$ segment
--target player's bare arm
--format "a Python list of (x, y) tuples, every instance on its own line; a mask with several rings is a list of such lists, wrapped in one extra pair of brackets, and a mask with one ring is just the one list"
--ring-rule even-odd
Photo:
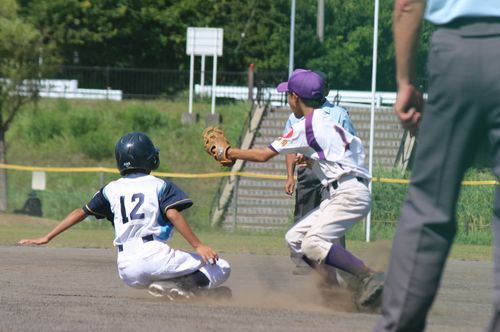
[(177, 230), (185, 239), (196, 251), (202, 258), (206, 262), (215, 262), (219, 258), (217, 252), (210, 247), (202, 243), (192, 230), (184, 216), (178, 211), (174, 208), (166, 210), (166, 217), (170, 220)]
[(394, 109), (404, 128), (408, 130), (413, 134), (415, 132), (420, 120), (423, 102), (422, 95), (414, 85), (415, 73), (415, 58), (418, 44), (418, 40), (421, 24), (421, 20), (425, 6), (425, 1), (421, 0), (397, 0), (394, 5), (393, 30), (396, 55), (398, 94)]
[(78, 208), (70, 213), (45, 236), (39, 238), (29, 239), (21, 239), (17, 244), (26, 245), (40, 245), (45, 244), (49, 242), (58, 235), (81, 221), (86, 218), (86, 214), (82, 208)]
[(234, 160), (239, 159), (250, 161), (259, 162), (265, 162), (277, 155), (278, 153), (274, 151), (269, 148), (260, 148), (248, 149), (244, 150), (230, 147), (228, 150), (227, 154), (229, 158)]
[(291, 195), (294, 193), (295, 185), (295, 181), (294, 177), (295, 171), (295, 163), (296, 155), (294, 154), (288, 154), (286, 155), (285, 156), (285, 161), (287, 174), (287, 178), (286, 180), (284, 189), (286, 194)]
[(312, 159), (311, 159), (306, 156), (302, 154), (298, 153), (299, 154), (296, 154), (295, 162), (297, 166), (311, 168), (313, 163)]

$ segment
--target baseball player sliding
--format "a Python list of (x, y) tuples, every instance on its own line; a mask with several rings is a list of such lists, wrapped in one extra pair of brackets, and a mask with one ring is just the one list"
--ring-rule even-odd
[[(137, 288), (148, 288), (150, 294), (156, 297), (164, 297), (170, 300), (204, 294), (215, 288), (220, 295), (230, 295), (230, 289), (218, 286), (228, 279), (230, 272), (230, 266), (227, 261), (220, 258), (215, 250), (201, 242), (192, 230), (181, 212), (193, 204), (184, 192), (172, 182), (153, 177), (150, 172), (159, 166), (159, 152), (146, 134), (134, 132), (125, 135), (118, 140), (115, 147), (115, 154), (118, 168), (122, 177), (109, 183), (97, 192), (84, 208), (77, 208), (67, 216), (46, 235), (40, 238), (19, 240), (20, 245), (38, 245), (45, 244), (64, 231), (91, 215), (99, 219), (106, 218), (112, 222), (115, 232), (114, 244), (118, 249), (117, 263), (119, 276), (127, 285)], [(174, 227), (197, 252), (191, 253), (171, 248), (166, 242), (172, 235)]]
[(290, 77), (288, 81), (278, 85), (278, 91), (288, 93), (288, 102), (295, 116), (305, 119), (293, 125), (288, 132), (270, 144), (267, 148), (243, 150), (231, 147), (220, 129), (207, 128), (204, 133), (206, 151), (224, 165), (231, 164), (237, 159), (259, 162), (264, 162), (280, 153), (288, 154), (297, 153), (312, 159), (312, 170), (327, 189), (327, 196), (319, 206), (293, 226), (286, 234), (286, 240), (293, 255), (301, 255), (305, 261), (315, 268), (334, 267), (345, 271), (357, 277), (361, 282), (362, 288), (356, 301), (359, 307), (370, 307), (380, 304), (380, 299), (383, 288), (383, 273), (374, 271), (361, 260), (339, 244), (339, 239), (370, 211), (371, 197), (367, 184), (371, 177), (364, 165), (364, 149), (360, 139), (346, 131), (321, 109), (320, 102), (323, 98), (325, 81), (322, 76), (314, 71), (306, 70)]

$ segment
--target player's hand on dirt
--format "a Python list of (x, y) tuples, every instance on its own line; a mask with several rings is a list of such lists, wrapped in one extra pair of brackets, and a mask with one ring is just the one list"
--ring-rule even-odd
[(42, 245), (47, 243), (50, 241), (48, 237), (39, 237), (41, 238), (29, 239), (22, 239), (19, 241), (18, 242), (19, 245)]
[(410, 84), (400, 84), (398, 88), (398, 92), (396, 102), (394, 106), (394, 110), (396, 114), (399, 118), (404, 129), (408, 130), (413, 137), (416, 132), (421, 118), (423, 106), (423, 97), (421, 93), (414, 85)]
[(295, 181), (291, 176), (289, 179), (288, 177), (285, 183), (284, 189), (286, 194), (291, 195), (294, 193), (295, 185)]
[(311, 168), (312, 166), (313, 161), (309, 158), (305, 156), (302, 154), (297, 154), (296, 157), (295, 162), (296, 160), (296, 165), (300, 167), (304, 167)]
[(219, 257), (218, 256), (217, 252), (207, 245), (201, 244), (196, 247), (196, 251), (202, 258), (205, 263), (215, 264)]

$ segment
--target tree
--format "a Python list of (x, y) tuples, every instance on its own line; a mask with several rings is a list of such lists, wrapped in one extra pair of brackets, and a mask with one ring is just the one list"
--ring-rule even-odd
[[(43, 39), (55, 42), (64, 64), (78, 64), (86, 66), (108, 66), (146, 68), (189, 69), (189, 58), (185, 53), (186, 33), (187, 27), (215, 27), (224, 29), (224, 56), (218, 60), (219, 71), (243, 71), (253, 62), (257, 71), (277, 71), (286, 75), (288, 68), (290, 21), (290, 0), (124, 0), (19, 0), (22, 5), (22, 14), (43, 33)], [(325, 0), (325, 26), (324, 43), (320, 42), (316, 34), (317, 0), (297, 0), (295, 35), (295, 68), (308, 67), (327, 73), (332, 86), (341, 89), (371, 89), (373, 23), (374, 0)], [(395, 89), (394, 74), (394, 52), (391, 29), (393, 0), (381, 0), (379, 14), (378, 89), (391, 90)], [(424, 28), (418, 61), (423, 65), (419, 69), (422, 74), (430, 28), (427, 24)]]
[(172, 69), (186, 69), (190, 64), (185, 52), (186, 32), (188, 27), (211, 27), (224, 28), (225, 41), (224, 56), (219, 64), (221, 70), (244, 70), (250, 62), (258, 61), (263, 69), (274, 69), (281, 66), (287, 58), (289, 5), (287, 0), (271, 1), (255, 0), (244, 2), (236, 0), (94, 0), (22, 0), (23, 12), (47, 37), (58, 45), (58, 50), (65, 64), (72, 64), (127, 67), (160, 67)]
[[(42, 44), (41, 34), (31, 25), (24, 22), (17, 16), (17, 5), (15, 0), (1, 0), (0, 5), (0, 164), (6, 164), (6, 149), (5, 134), (16, 115), (20, 110), (22, 106), (37, 99), (38, 95), (39, 82), (38, 78), (43, 74), (43, 61), (48, 61), (49, 57), (43, 52), (49, 48)], [(0, 169), (0, 211), (7, 211), (7, 185), (6, 173), (5, 169)]]

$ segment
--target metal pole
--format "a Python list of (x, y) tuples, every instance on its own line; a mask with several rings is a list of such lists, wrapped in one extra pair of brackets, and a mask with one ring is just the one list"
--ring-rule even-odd
[(216, 86), (217, 68), (217, 56), (218, 55), (214, 54), (213, 67), (212, 90), (212, 97), (211, 114), (214, 114), (215, 112), (215, 90)]
[(232, 228), (233, 226), (233, 231), (236, 231), (237, 227), (237, 211), (238, 193), (239, 179), (239, 175), (236, 175), (236, 177), (235, 181), (236, 181), (234, 189), (233, 200), (233, 223)]
[[(373, 43), (372, 68), (372, 75), (371, 90), (372, 96), (371, 107), (370, 126), (369, 161), (369, 171), (372, 175), (373, 167), (373, 156), (374, 134), (375, 110), (376, 88), (377, 64), (378, 35), (378, 24), (379, 4), (379, 0), (375, 0), (374, 11)], [(367, 214), (365, 229), (366, 242), (370, 242), (371, 220), (371, 211)], [(369, 187), (370, 193), (372, 190), (372, 182), (370, 182)]]
[(317, 35), (321, 43), (323, 43), (324, 39), (324, 11), (325, 1), (323, 0), (318, 0), (317, 17)]
[(203, 95), (204, 87), (205, 69), (205, 55), (202, 55), (201, 58), (201, 74), (200, 81), (201, 91)]
[(290, 43), (289, 64), (289, 77), (292, 73), (294, 68), (294, 40), (295, 20), (295, 16), (296, 0), (291, 0), (291, 9), (290, 30)]
[(109, 74), (109, 66), (106, 66), (106, 100), (110, 99), (109, 98), (110, 83)]
[(253, 102), (253, 96), (254, 78), (254, 65), (252, 62), (249, 66), (247, 74), (247, 78), (248, 82), (247, 81), (248, 89), (248, 98), (247, 98), (249, 102)]
[(193, 113), (192, 112), (193, 100), (193, 95), (194, 75), (194, 53), (191, 53), (190, 58), (190, 70), (189, 89), (189, 114)]

